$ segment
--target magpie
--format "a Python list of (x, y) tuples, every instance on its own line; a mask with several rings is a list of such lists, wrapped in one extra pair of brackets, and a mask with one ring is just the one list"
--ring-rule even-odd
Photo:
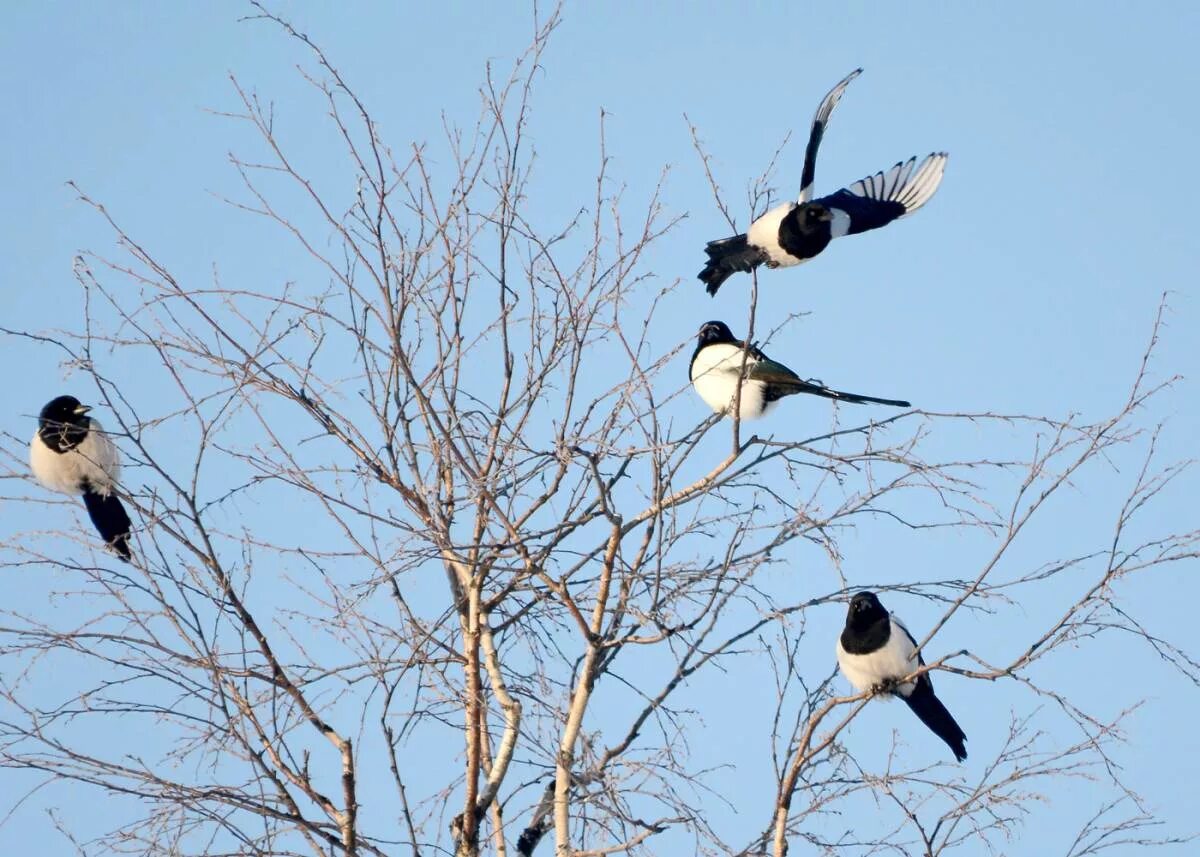
[(114, 491), (114, 487), (119, 477), (120, 465), (116, 447), (104, 432), (98, 421), (87, 416), (90, 407), (83, 405), (73, 396), (63, 395), (51, 400), (40, 411), (38, 428), (30, 443), (30, 463), (34, 476), (45, 487), (61, 493), (82, 496), (91, 520), (106, 543), (125, 562), (131, 561), (130, 537), (131, 521)]
[(935, 695), (929, 673), (922, 674), (914, 681), (898, 682), (925, 664), (915, 639), (898, 618), (887, 611), (873, 592), (864, 591), (856, 594), (851, 600), (845, 627), (837, 643), (837, 658), (841, 671), (858, 691), (889, 692), (902, 698), (921, 721), (949, 746), (958, 761), (962, 761), (968, 756), (965, 747), (966, 735), (948, 711)]
[(761, 264), (770, 268), (794, 266), (809, 260), (825, 249), (832, 239), (881, 227), (920, 208), (933, 196), (941, 181), (948, 157), (946, 152), (933, 152), (917, 166), (915, 157), (853, 183), (848, 187), (816, 200), (812, 199), (817, 152), (831, 114), (847, 87), (861, 72), (861, 68), (850, 73), (824, 97), (815, 115), (806, 151), (798, 201), (784, 203), (771, 209), (751, 223), (747, 233), (712, 241), (706, 245), (707, 263), (697, 277), (706, 284), (708, 293), (715, 296), (722, 283), (735, 272), (749, 272)]
[(732, 415), (739, 375), (744, 373), (738, 413), (741, 420), (760, 418), (783, 397), (800, 392), (857, 404), (872, 403), (901, 407), (911, 407), (908, 401), (885, 399), (834, 390), (817, 381), (802, 379), (787, 367), (768, 358), (760, 349), (736, 339), (725, 322), (713, 320), (701, 326), (689, 369), (689, 377), (697, 393), (717, 413)]

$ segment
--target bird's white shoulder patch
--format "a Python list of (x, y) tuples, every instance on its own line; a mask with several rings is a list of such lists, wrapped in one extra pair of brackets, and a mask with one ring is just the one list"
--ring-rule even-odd
[(88, 484), (98, 493), (107, 494), (119, 477), (120, 467), (116, 447), (103, 431), (98, 422), (93, 419), (88, 433), (79, 445), (64, 453), (59, 453), (46, 445), (39, 434), (35, 433), (30, 445), (30, 465), (36, 479), (45, 487), (60, 493), (75, 495), (83, 494), (84, 485)]
[(843, 237), (848, 234), (851, 224), (851, 218), (849, 214), (843, 210), (831, 207), (829, 210), (832, 216), (832, 221), (830, 225), (831, 238)]
[(768, 256), (769, 264), (779, 267), (793, 266), (805, 261), (789, 254), (781, 246), (779, 240), (780, 223), (787, 214), (797, 207), (796, 203), (789, 201), (769, 210), (751, 224), (747, 232), (747, 239), (750, 244), (764, 251)]
[[(697, 392), (714, 412), (732, 416), (738, 378), (743, 365), (743, 350), (735, 345), (722, 343), (706, 346), (697, 354), (691, 366), (691, 379)], [(757, 381), (747, 380), (743, 386), (738, 410), (740, 419), (745, 420), (758, 418), (768, 412), (775, 403), (763, 403), (764, 383)], [(747, 368), (758, 361), (752, 355), (744, 359)]]

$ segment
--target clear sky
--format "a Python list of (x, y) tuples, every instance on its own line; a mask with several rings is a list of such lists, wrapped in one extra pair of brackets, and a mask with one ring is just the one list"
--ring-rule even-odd
[[(807, 311), (770, 349), (771, 355), (838, 388), (905, 398), (928, 410), (1104, 416), (1126, 396), (1163, 291), (1170, 293), (1165, 336), (1150, 368), (1154, 377), (1187, 376), (1146, 418), (1165, 421), (1163, 459), (1194, 455), (1200, 426), (1196, 228), (1200, 6), (1192, 3), (846, 4), (702, 4), (569, 4), (537, 85), (533, 129), (544, 196), (533, 203), (549, 221), (577, 208), (595, 168), (597, 116), (605, 110), (612, 171), (640, 201), (668, 165), (665, 204), (688, 218), (661, 245), (653, 266), (664, 287), (677, 278), (660, 337), (681, 342), (709, 317), (743, 327), (747, 278), (734, 278), (710, 301), (697, 280), (704, 241), (727, 234), (691, 144), (685, 114), (699, 132), (743, 228), (745, 189), (790, 132), (774, 182), (782, 198), (795, 194), (810, 117), (823, 92), (853, 68), (864, 67), (835, 114), (817, 165), (818, 195), (907, 157), (944, 149), (952, 155), (943, 186), (926, 210), (886, 229), (836, 243), (822, 257), (801, 269), (766, 273), (760, 280), (759, 318)], [(320, 106), (296, 74), (297, 47), (269, 25), (237, 20), (252, 11), (242, 4), (23, 3), (9, 4), (1, 30), (0, 181), (5, 205), (0, 240), (0, 326), (32, 330), (78, 325), (80, 290), (71, 273), (76, 251), (110, 249), (110, 233), (64, 183), (74, 181), (176, 270), (282, 282), (292, 275), (289, 244), (219, 201), (239, 185), (225, 154), (247, 141), (246, 130), (215, 114), (238, 106), (230, 75), (275, 101), (281, 125), (316, 176), (336, 186), (340, 172), (321, 173), (322, 138), (305, 139), (304, 123)], [(509, 60), (530, 35), (530, 14), (518, 4), (279, 4), (272, 7), (320, 42), (369, 107), (393, 146), (439, 136), (443, 113), (466, 124), (474, 119), (484, 62)], [(1063, 664), (1058, 684), (1110, 713), (1143, 698), (1120, 756), (1134, 785), (1177, 831), (1196, 829), (1192, 782), (1199, 753), (1197, 689), (1164, 666), (1128, 671), (1120, 645), (1111, 645), (1100, 662)], [(892, 535), (850, 541), (845, 572), (854, 579), (896, 581), (932, 563), (978, 565), (970, 546)], [(8, 379), (3, 431), (26, 437), (39, 406), (63, 388), (64, 370), (47, 352), (5, 337), (0, 344)], [(1184, 643), (1200, 591), (1195, 564), (1160, 571), (1128, 594), (1155, 631)], [(1084, 489), (1060, 501), (1055, 525), (1039, 530), (1021, 554), (1040, 561), (1065, 554), (1111, 530), (1112, 502)], [(987, 753), (989, 723), (1003, 724), (1015, 699), (998, 688), (943, 676), (938, 687), (969, 727), (972, 752)], [(25, 853), (46, 830), (45, 807), (74, 805), (83, 793), (61, 788), (18, 810), (0, 826), (0, 852)], [(1031, 816), (1021, 853), (1065, 852), (1054, 812), (1074, 820), (1090, 808), (1088, 789), (1057, 790), (1053, 811)], [(1198, 479), (1189, 473), (1156, 506), (1154, 522), (1166, 531), (1197, 528)], [(1004, 632), (964, 618), (939, 636), (938, 651), (987, 643), (971, 634)], [(689, 702), (706, 706), (709, 729), (737, 722), (725, 695), (699, 689)], [(0, 499), (3, 535), (31, 527), (29, 509)], [(936, 618), (925, 601), (891, 605), (919, 629)], [(893, 706), (862, 719), (884, 731), (906, 713)], [(794, 403), (789, 418), (827, 420), (823, 404)], [(109, 374), (135, 384), (137, 366), (112, 365)], [(0, 769), (0, 796), (25, 782)], [(722, 775), (729, 788), (748, 787), (735, 772)]]

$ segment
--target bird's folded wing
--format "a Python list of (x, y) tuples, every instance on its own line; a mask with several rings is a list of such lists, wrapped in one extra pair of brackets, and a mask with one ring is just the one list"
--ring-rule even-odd
[[(815, 386), (802, 379), (786, 366), (763, 356), (759, 352), (754, 356), (759, 356), (759, 361), (748, 366), (747, 377), (752, 380), (760, 381), (770, 384), (777, 384), (792, 387), (804, 388)], [(758, 350), (753, 348), (752, 353)]]
[[(893, 615), (891, 619), (893, 626), (902, 630), (914, 649), (918, 646), (918, 641), (904, 624)], [(922, 652), (918, 649), (917, 654), (917, 661), (918, 667), (924, 667), (925, 663)], [(932, 680), (929, 676), (929, 673), (925, 673), (919, 678), (932, 687)]]

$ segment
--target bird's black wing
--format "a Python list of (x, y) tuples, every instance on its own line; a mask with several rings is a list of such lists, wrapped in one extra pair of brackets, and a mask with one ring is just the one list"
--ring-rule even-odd
[(926, 203), (936, 191), (942, 178), (948, 156), (944, 153), (934, 153), (925, 158), (917, 168), (915, 157), (897, 164), (890, 169), (864, 178), (837, 192), (814, 201), (830, 209), (839, 210), (850, 217), (846, 234), (855, 234), (884, 226), (894, 220), (911, 213)]
[(872, 403), (897, 407), (911, 407), (910, 402), (903, 400), (894, 400), (835, 390), (822, 384), (802, 379), (787, 367), (766, 358), (759, 351), (755, 356), (761, 358), (749, 370), (748, 375), (750, 379), (764, 382), (766, 386), (764, 393), (765, 401), (770, 402), (791, 394), (803, 393), (856, 404)]
[(848, 85), (862, 72), (862, 68), (858, 68), (845, 77), (826, 94), (819, 106), (814, 117), (804, 161), (799, 202), (804, 203), (812, 199), (817, 153), (830, 117)]
[[(965, 747), (966, 735), (940, 700), (936, 697), (929, 673), (924, 673), (916, 680), (913, 692), (907, 697), (900, 695), (907, 705), (928, 728), (948, 745), (954, 754), (957, 761), (964, 761), (968, 755)], [(903, 624), (897, 621), (892, 621), (892, 628), (900, 627), (915, 647), (918, 642)], [(923, 655), (918, 651), (918, 666), (925, 666)]]
[(750, 353), (757, 361), (748, 366), (747, 377), (751, 380), (763, 382), (765, 386), (763, 390), (764, 401), (770, 403), (793, 393), (806, 392), (802, 387), (809, 386), (788, 367), (769, 358), (755, 346), (749, 346)]
[(89, 515), (97, 530), (106, 543), (126, 562), (130, 561), (132, 556), (130, 542), (131, 521), (119, 500), (114, 493), (102, 494), (90, 489), (84, 491), (83, 498)]

